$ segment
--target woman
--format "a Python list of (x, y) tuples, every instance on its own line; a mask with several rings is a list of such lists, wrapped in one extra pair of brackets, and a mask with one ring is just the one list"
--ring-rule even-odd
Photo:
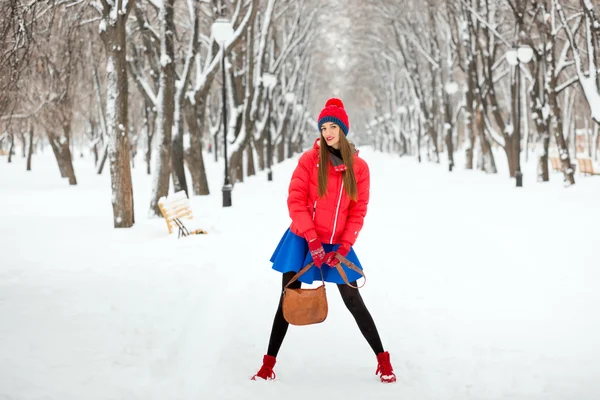
[[(312, 148), (302, 155), (292, 176), (289, 187), (288, 206), (292, 223), (280, 241), (271, 259), (274, 269), (282, 273), (282, 289), (303, 266), (314, 261), (314, 266), (288, 287), (300, 288), (302, 282), (310, 284), (316, 279), (321, 281), (321, 271), (325, 281), (336, 283), (345, 304), (354, 317), (363, 335), (375, 353), (378, 362), (377, 371), (382, 382), (396, 382), (388, 351), (384, 351), (376, 326), (357, 289), (345, 284), (335, 267), (340, 262), (335, 256), (335, 251), (363, 269), (352, 247), (363, 225), (369, 199), (370, 181), (369, 169), (365, 161), (358, 157), (358, 152), (346, 138), (349, 130), (349, 120), (341, 100), (333, 98), (328, 100), (318, 119), (318, 124), (321, 134)], [(289, 325), (284, 318), (281, 298), (274, 320), (267, 352), (263, 359), (263, 365), (253, 378), (275, 379), (274, 367), (277, 355)], [(342, 265), (352, 286), (356, 286), (356, 280), (360, 277), (358, 273)]]

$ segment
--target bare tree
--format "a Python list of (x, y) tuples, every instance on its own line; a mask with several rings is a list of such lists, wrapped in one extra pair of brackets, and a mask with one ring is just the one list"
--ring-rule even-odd
[(128, 88), (126, 55), (127, 45), (126, 23), (129, 15), (134, 5), (135, 0), (102, 0), (98, 7), (102, 17), (100, 24), (100, 35), (105, 45), (107, 56), (107, 75), (106, 124), (108, 148), (108, 157), (110, 161), (110, 165), (112, 188), (113, 222), (115, 227), (131, 227), (134, 223), (134, 216), (133, 193), (131, 173), (130, 147), (128, 131)]
[[(582, 49), (578, 42), (565, 14), (565, 8), (560, 4), (564, 1), (554, 0), (553, 1), (570, 43), (578, 79), (591, 111), (592, 118), (600, 125), (600, 80), (599, 67), (600, 63), (598, 49), (600, 37), (600, 21), (596, 14), (591, 0), (579, 0), (581, 5), (584, 17), (584, 45)], [(587, 57), (587, 68), (584, 64)]]

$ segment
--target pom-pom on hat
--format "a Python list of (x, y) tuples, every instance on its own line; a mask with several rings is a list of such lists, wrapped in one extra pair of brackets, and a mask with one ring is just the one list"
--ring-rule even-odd
[(318, 118), (318, 127), (319, 131), (324, 123), (329, 122), (337, 124), (342, 130), (347, 137), (350, 128), (349, 121), (346, 111), (345, 111), (343, 102), (337, 98), (330, 98), (326, 103)]

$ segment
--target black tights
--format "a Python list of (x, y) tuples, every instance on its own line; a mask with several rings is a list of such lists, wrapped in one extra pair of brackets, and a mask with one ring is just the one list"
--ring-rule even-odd
[[(353, 288), (345, 284), (337, 284), (338, 288), (345, 304), (355, 319), (361, 332), (369, 344), (376, 355), (383, 351), (383, 347), (376, 327), (374, 321), (364, 303), (358, 289)], [(271, 356), (276, 357), (279, 351), (287, 331), (289, 324), (284, 318), (282, 308), (282, 296), (279, 303), (274, 319), (268, 347), (267, 354)], [(288, 272), (283, 274), (282, 283), (282, 289), (290, 281), (295, 274), (294, 272)], [(301, 281), (295, 281), (288, 287), (293, 288), (301, 288)], [(350, 283), (356, 287), (356, 281)]]

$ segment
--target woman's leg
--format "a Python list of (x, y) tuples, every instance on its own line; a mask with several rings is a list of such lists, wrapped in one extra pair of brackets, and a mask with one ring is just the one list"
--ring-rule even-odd
[[(384, 351), (378, 332), (372, 317), (365, 305), (358, 289), (349, 286), (345, 284), (338, 284), (339, 291), (346, 306), (355, 319), (361, 332), (369, 344), (376, 355)], [(354, 286), (357, 285), (356, 281), (350, 283)]]
[[(274, 319), (270, 338), (267, 353), (268, 356), (276, 357), (279, 351), (288, 329), (289, 324), (284, 318), (282, 309), (283, 293), (282, 293)], [(282, 274), (282, 290), (293, 277), (296, 273), (292, 271)], [(301, 287), (301, 282), (297, 280), (290, 285), (289, 288), (296, 289)]]

